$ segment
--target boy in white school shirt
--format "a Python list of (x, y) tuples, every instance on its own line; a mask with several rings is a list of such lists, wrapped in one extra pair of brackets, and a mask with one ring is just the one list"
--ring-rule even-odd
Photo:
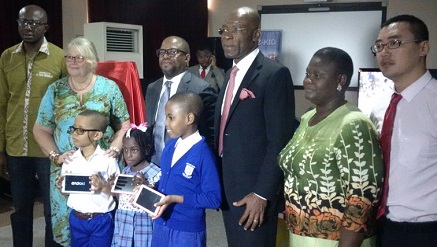
[[(92, 110), (85, 110), (78, 115), (75, 120), (74, 125), (70, 127), (69, 131), (78, 150), (70, 157), (71, 161), (62, 165), (62, 176), (67, 173), (82, 174), (91, 174), (90, 178), (91, 190), (95, 192), (90, 194), (80, 193), (70, 194), (68, 199), (67, 204), (71, 211), (69, 218), (69, 222), (71, 234), (71, 246), (110, 246), (112, 241), (114, 226), (112, 211), (115, 209), (116, 203), (110, 191), (111, 187), (107, 179), (113, 174), (120, 174), (119, 167), (116, 159), (106, 156), (104, 150), (100, 148), (97, 142), (103, 135), (108, 123), (107, 119), (102, 113)], [(63, 187), (60, 184), (63, 178), (58, 179), (58, 186)]]

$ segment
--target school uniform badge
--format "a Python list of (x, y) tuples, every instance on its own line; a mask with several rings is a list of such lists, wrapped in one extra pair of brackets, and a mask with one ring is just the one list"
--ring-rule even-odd
[(187, 178), (190, 179), (192, 178), (192, 175), (195, 168), (195, 166), (189, 163), (186, 163), (186, 166), (184, 171), (182, 175)]

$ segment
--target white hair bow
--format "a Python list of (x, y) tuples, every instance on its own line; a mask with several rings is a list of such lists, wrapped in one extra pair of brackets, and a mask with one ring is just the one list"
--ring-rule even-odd
[(146, 131), (148, 127), (148, 126), (147, 122), (145, 122), (138, 125), (138, 126), (133, 123), (130, 124), (130, 128), (127, 130), (126, 135), (127, 138), (130, 138), (130, 134), (131, 130), (136, 129), (137, 129), (143, 132), (147, 132)]

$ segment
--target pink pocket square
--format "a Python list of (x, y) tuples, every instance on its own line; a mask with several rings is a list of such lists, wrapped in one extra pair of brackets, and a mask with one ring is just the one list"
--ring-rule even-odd
[(244, 100), (248, 98), (252, 98), (250, 99), (256, 98), (253, 92), (245, 88), (244, 87), (241, 91), (239, 98), (240, 100)]

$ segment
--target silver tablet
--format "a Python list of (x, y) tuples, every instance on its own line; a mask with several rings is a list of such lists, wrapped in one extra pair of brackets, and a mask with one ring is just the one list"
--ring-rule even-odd
[(134, 187), (133, 181), (134, 175), (120, 174), (115, 178), (115, 180), (111, 190), (112, 193), (121, 193), (134, 194)]
[(135, 205), (149, 213), (155, 216), (158, 212), (160, 207), (155, 207), (154, 204), (161, 201), (165, 196), (165, 195), (145, 185), (141, 185), (138, 192), (135, 195), (133, 203)]

